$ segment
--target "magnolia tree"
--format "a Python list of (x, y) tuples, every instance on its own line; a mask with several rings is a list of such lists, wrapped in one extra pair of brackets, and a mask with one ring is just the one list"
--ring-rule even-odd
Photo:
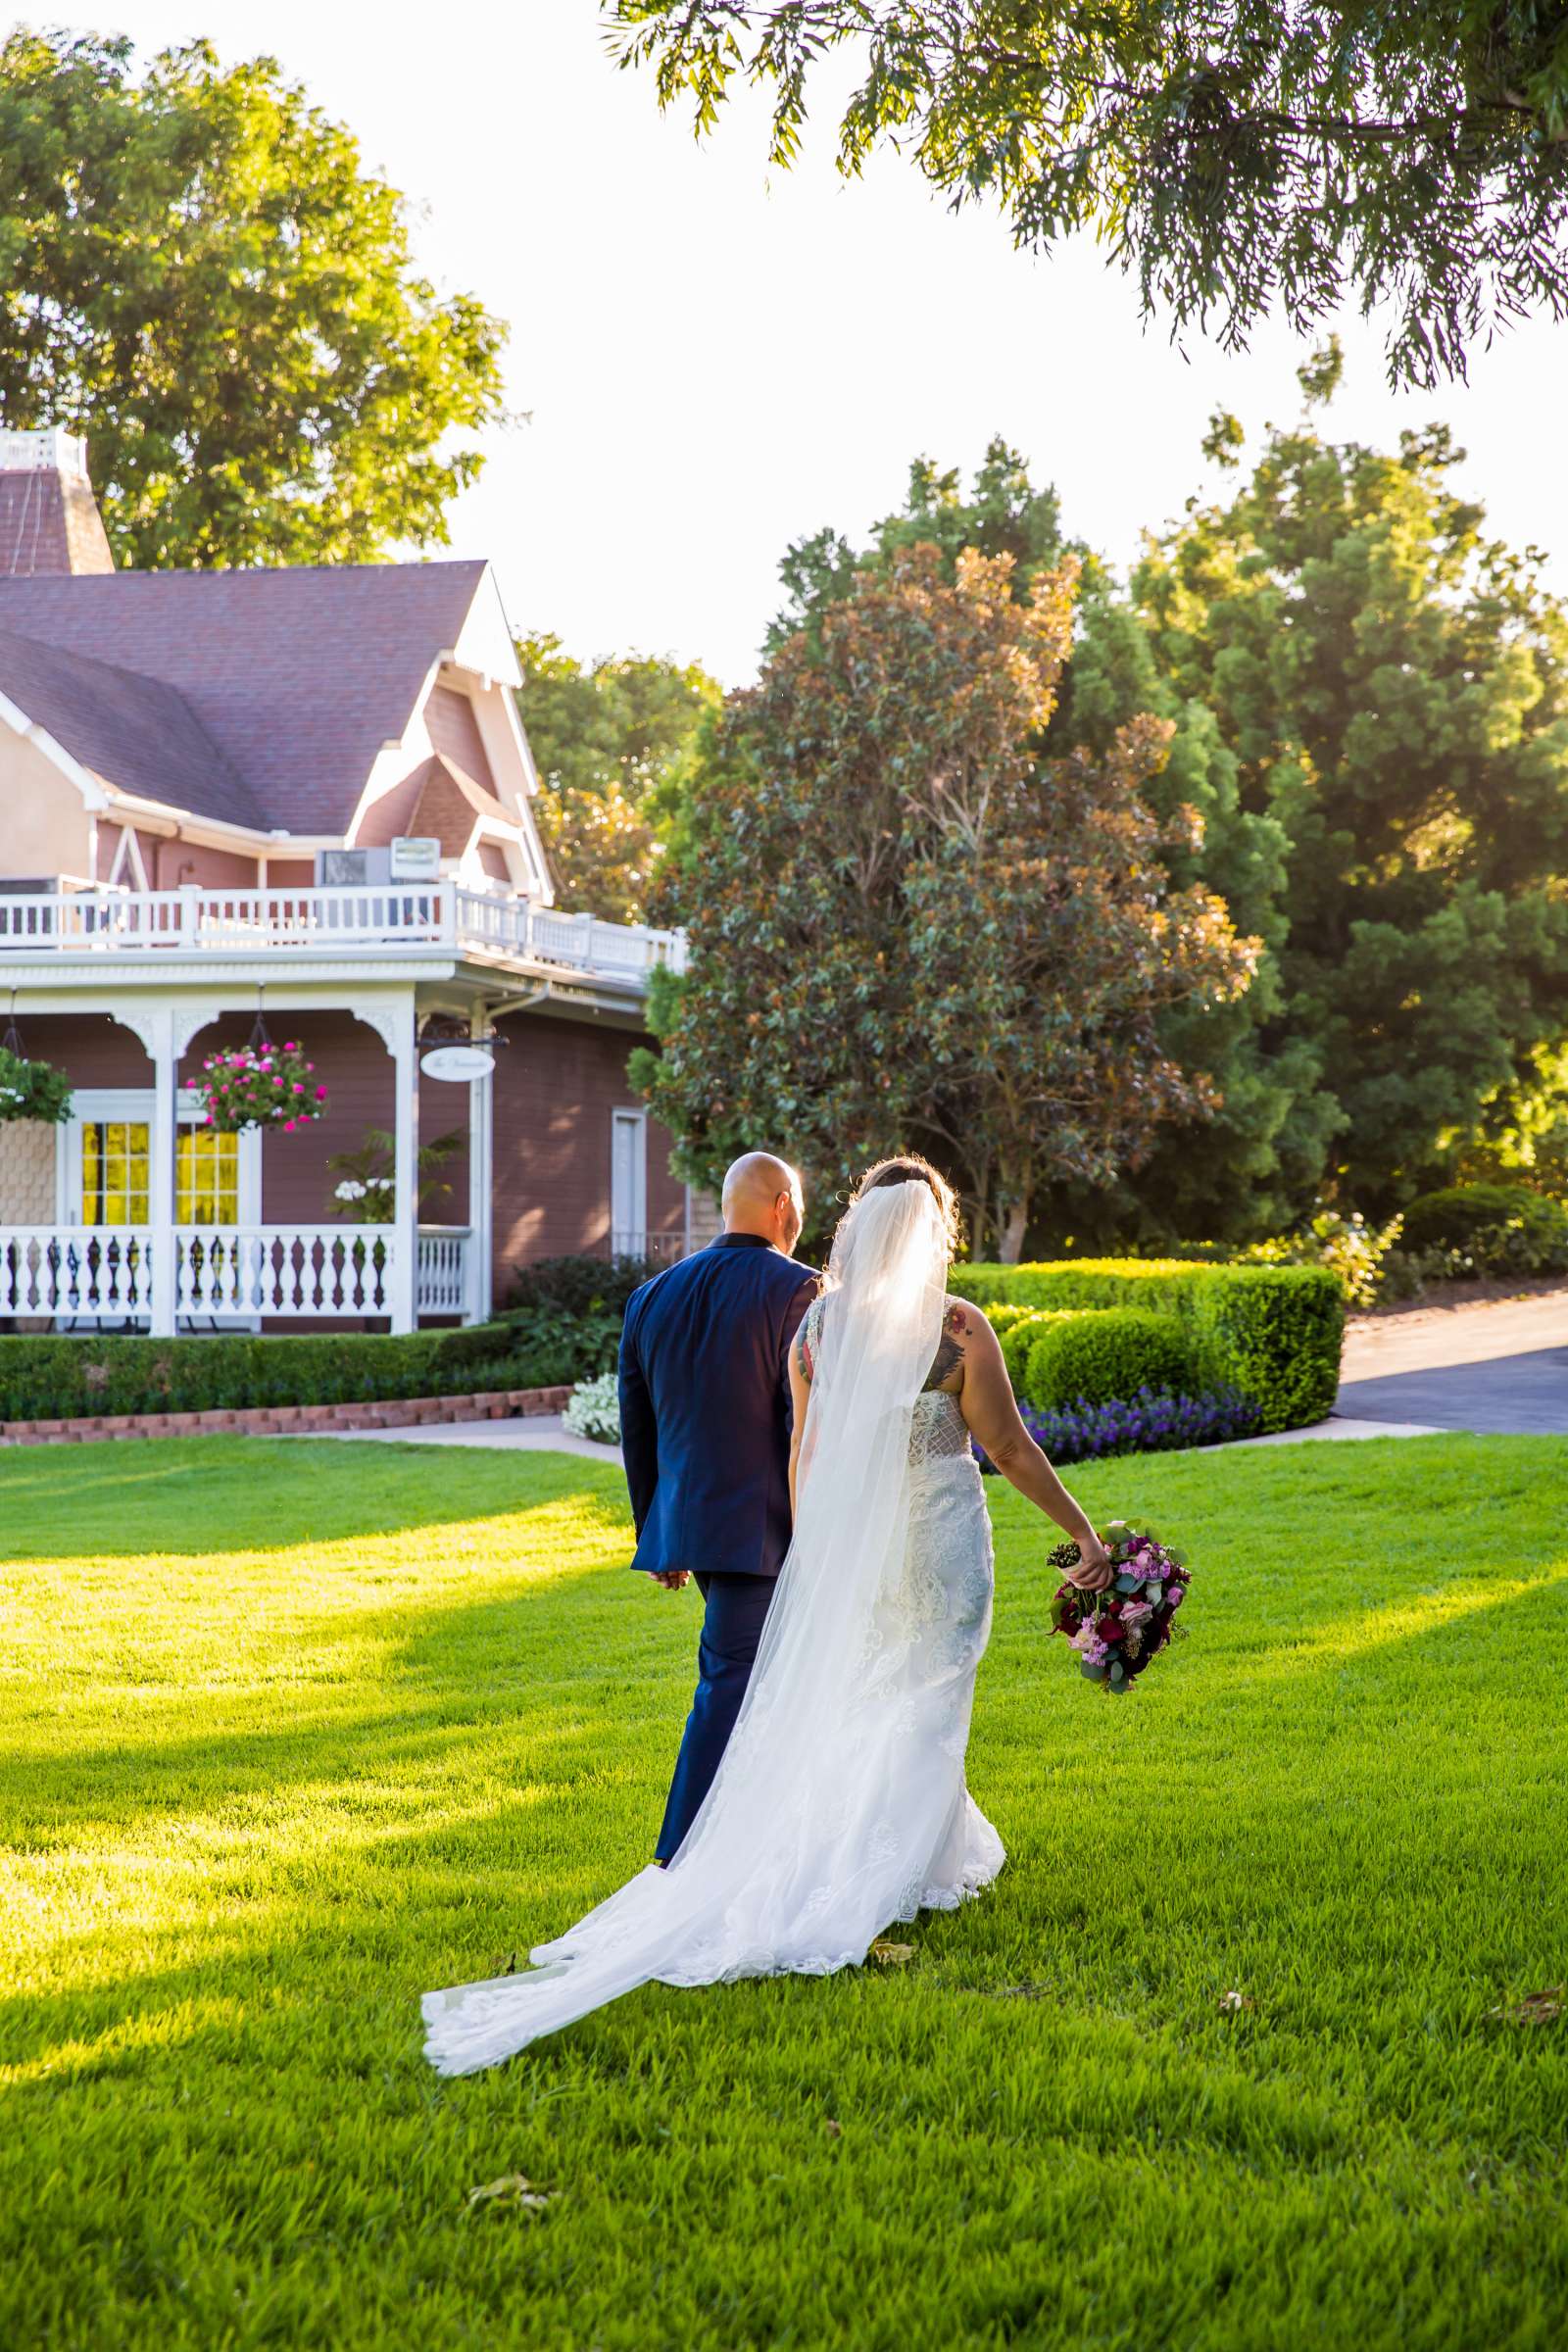
[(1202, 1071), (1182, 1067), (1160, 1042), (1161, 1015), (1246, 989), (1255, 943), (1237, 938), (1224, 902), (1201, 886), (1174, 887), (1163, 858), (1173, 831), (1192, 835), (1192, 811), (1156, 818), (1142, 789), (1160, 766), (1168, 729), (1147, 717), (1120, 727), (1103, 757), (1041, 753), (1070, 637), (1076, 564), (1039, 569), (1017, 597), (1012, 557), (916, 544), (855, 575), (843, 594), (775, 647), (756, 687), (733, 696), (700, 739), (687, 813), (658, 886), (656, 913), (690, 930), (691, 968), (656, 991), (651, 1014), (662, 1051), (634, 1057), (633, 1072), (679, 1142), (686, 1173), (710, 1185), (738, 1150), (766, 1143), (801, 1161), (820, 1219), (866, 1158), (918, 1141), (940, 1158), (962, 1190), (974, 1252), (1018, 1256), (1033, 1199), (1052, 1177), (1105, 1182), (1148, 1151), (1163, 1120), (1201, 1113), (1212, 1094)]

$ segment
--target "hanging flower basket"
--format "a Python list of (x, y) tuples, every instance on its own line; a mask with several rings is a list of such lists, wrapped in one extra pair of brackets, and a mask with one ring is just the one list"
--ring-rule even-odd
[(278, 1128), (287, 1133), (307, 1126), (323, 1115), (328, 1090), (316, 1082), (315, 1064), (305, 1058), (297, 1042), (276, 1046), (264, 1039), (239, 1050), (213, 1054), (204, 1060), (202, 1078), (189, 1080), (186, 1086), (206, 1098), (205, 1124), (220, 1133), (237, 1133), (250, 1128)]
[(29, 1120), (58, 1125), (70, 1118), (73, 1089), (66, 1074), (46, 1061), (29, 1059), (6, 1045), (0, 1045), (0, 1123)]

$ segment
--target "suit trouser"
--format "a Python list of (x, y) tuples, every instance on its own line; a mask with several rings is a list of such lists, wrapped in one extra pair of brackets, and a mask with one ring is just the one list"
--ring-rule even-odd
[(674, 1856), (704, 1801), (725, 1749), (747, 1689), (775, 1586), (774, 1579), (753, 1576), (697, 1574), (696, 1580), (706, 1604), (699, 1652), (699, 1678), (675, 1769), (655, 1855), (665, 1862)]

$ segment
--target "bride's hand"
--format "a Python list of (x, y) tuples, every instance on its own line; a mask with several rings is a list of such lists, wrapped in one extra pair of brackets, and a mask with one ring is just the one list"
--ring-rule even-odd
[(1078, 1589), (1095, 1593), (1105, 1589), (1112, 1582), (1113, 1570), (1108, 1553), (1097, 1535), (1090, 1531), (1087, 1536), (1078, 1538), (1080, 1556), (1078, 1564), (1067, 1572), (1066, 1580)]

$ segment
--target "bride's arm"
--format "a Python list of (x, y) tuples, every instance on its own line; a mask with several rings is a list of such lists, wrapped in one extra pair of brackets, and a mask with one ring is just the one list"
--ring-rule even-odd
[(791, 1344), (789, 1355), (789, 1372), (792, 1407), (792, 1425), (788, 1471), (792, 1522), (798, 1514), (798, 1473), (800, 1454), (809, 1394), (809, 1379), (806, 1366), (805, 1342), (798, 1332)]
[[(979, 1310), (956, 1300), (947, 1327), (962, 1348), (962, 1380), (956, 1396), (965, 1423), (999, 1472), (1079, 1544), (1083, 1559), (1069, 1580), (1087, 1591), (1100, 1591), (1111, 1580), (1109, 1558), (1095, 1530), (1024, 1425), (995, 1332)], [(961, 1313), (962, 1328), (955, 1328)]]

